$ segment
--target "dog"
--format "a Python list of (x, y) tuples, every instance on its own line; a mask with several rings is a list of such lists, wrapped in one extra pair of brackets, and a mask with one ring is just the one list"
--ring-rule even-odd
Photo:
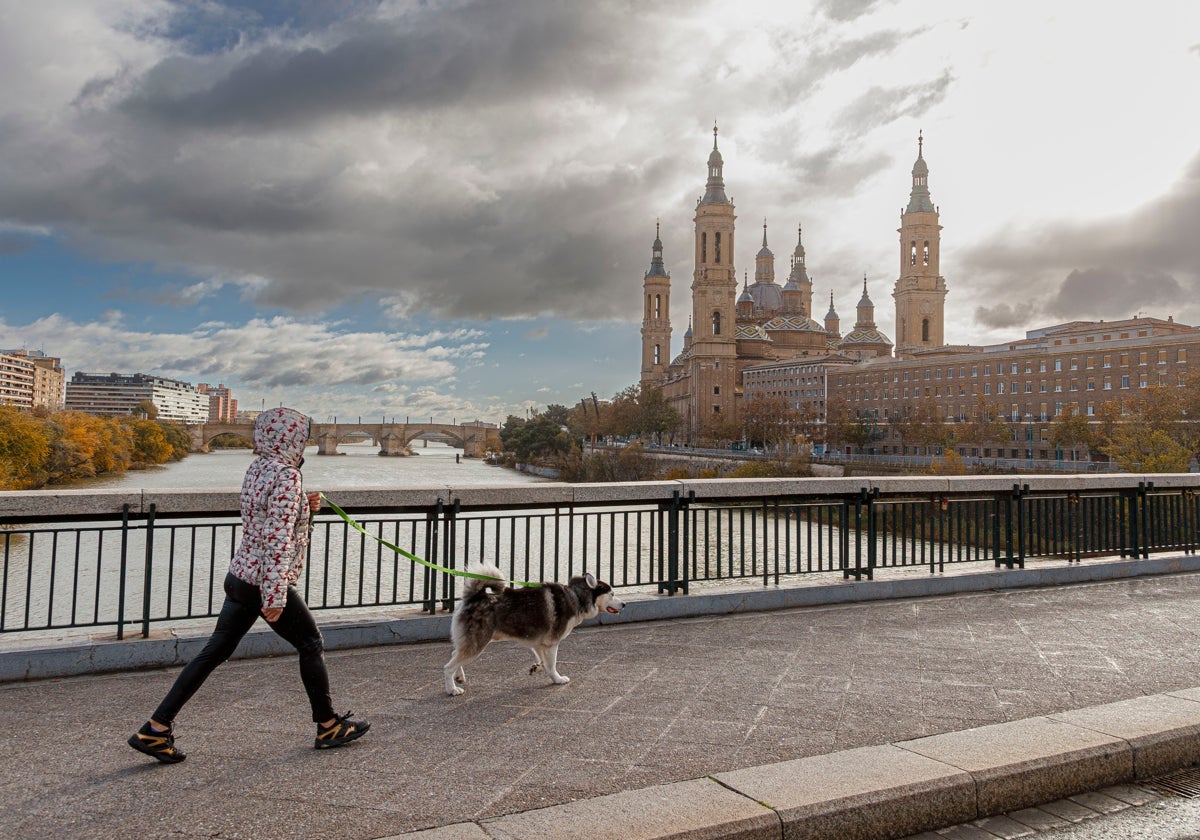
[(559, 644), (581, 622), (600, 613), (618, 614), (625, 605), (613, 595), (612, 586), (588, 574), (572, 577), (567, 584), (547, 583), (534, 587), (512, 587), (498, 568), (489, 564), (475, 564), (468, 570), (496, 580), (469, 578), (464, 586), (463, 596), (456, 608), (452, 619), (451, 636), (454, 647), (453, 655), (444, 667), (445, 691), (450, 696), (462, 695), (465, 682), (464, 665), (478, 657), (492, 640), (513, 640), (529, 648), (534, 653), (535, 663), (529, 670), (530, 675), (544, 669), (554, 684), (563, 685), (571, 680), (557, 671), (557, 655)]

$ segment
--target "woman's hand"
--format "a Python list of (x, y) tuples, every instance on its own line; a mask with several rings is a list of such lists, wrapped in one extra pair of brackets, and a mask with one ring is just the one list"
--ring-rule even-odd
[(307, 493), (307, 501), (310, 512), (314, 514), (318, 512), (321, 506), (321, 498), (319, 492)]
[(270, 623), (275, 623), (280, 617), (283, 611), (283, 607), (278, 607), (276, 608), (264, 609), (261, 611), (264, 618)]

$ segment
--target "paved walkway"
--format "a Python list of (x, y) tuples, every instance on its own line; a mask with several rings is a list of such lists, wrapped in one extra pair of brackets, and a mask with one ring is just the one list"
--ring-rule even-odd
[(579, 629), (562, 647), (559, 668), (573, 680), (562, 688), (527, 673), (530, 655), (512, 644), (496, 644), (470, 669), (466, 695), (449, 699), (442, 692), (441, 666), (450, 653), (448, 641), (329, 652), (336, 705), (372, 720), (372, 732), (346, 749), (317, 752), (293, 657), (228, 662), (216, 672), (178, 720), (178, 743), (190, 758), (180, 765), (160, 767), (123, 744), (168, 688), (177, 668), (0, 685), (5, 734), (0, 746), (0, 834), (8, 838), (80, 837), (379, 838), (810, 756), (949, 732), (1200, 686), (1200, 573), (1030, 590), (1012, 590)]

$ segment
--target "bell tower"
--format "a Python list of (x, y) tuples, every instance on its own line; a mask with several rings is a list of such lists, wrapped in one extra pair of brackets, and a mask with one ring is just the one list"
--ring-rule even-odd
[(944, 300), (947, 293), (945, 280), (940, 274), (940, 235), (939, 212), (931, 200), (928, 184), (928, 167), (923, 157), (923, 135), (919, 134), (917, 159), (912, 169), (912, 187), (907, 208), (901, 213), (900, 242), (900, 270), (893, 294), (896, 311), (896, 357), (900, 359), (911, 358), (915, 351), (942, 346), (944, 342)]
[(662, 245), (658, 223), (656, 223), (656, 237), (653, 243), (651, 264), (644, 277), (644, 311), (641, 331), (642, 343), (641, 387), (644, 392), (648, 388), (661, 386), (665, 379), (667, 368), (670, 363), (670, 346), (671, 328), (669, 315), (670, 309), (670, 277), (664, 266)]
[(708, 176), (704, 196), (697, 202), (695, 216), (695, 268), (691, 290), (693, 303), (692, 380), (692, 415), (698, 423), (735, 419), (736, 349), (735, 301), (737, 293), (734, 263), (734, 206), (725, 193), (722, 157), (717, 145), (717, 128), (714, 124), (714, 144), (708, 160)]

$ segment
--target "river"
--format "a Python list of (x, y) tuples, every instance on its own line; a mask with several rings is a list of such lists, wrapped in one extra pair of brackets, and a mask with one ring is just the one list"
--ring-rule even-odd
[[(303, 471), (306, 488), (310, 490), (329, 488), (392, 488), (453, 485), (457, 487), (509, 483), (545, 483), (547, 479), (489, 465), (480, 459), (462, 458), (462, 449), (431, 441), (426, 445), (415, 441), (413, 457), (379, 457), (379, 447), (369, 442), (339, 444), (339, 456), (319, 456), (315, 447), (308, 447)], [(190, 455), (180, 462), (80, 481), (68, 485), (70, 489), (236, 489), (240, 487), (244, 472), (254, 456), (249, 449), (230, 449)]]

